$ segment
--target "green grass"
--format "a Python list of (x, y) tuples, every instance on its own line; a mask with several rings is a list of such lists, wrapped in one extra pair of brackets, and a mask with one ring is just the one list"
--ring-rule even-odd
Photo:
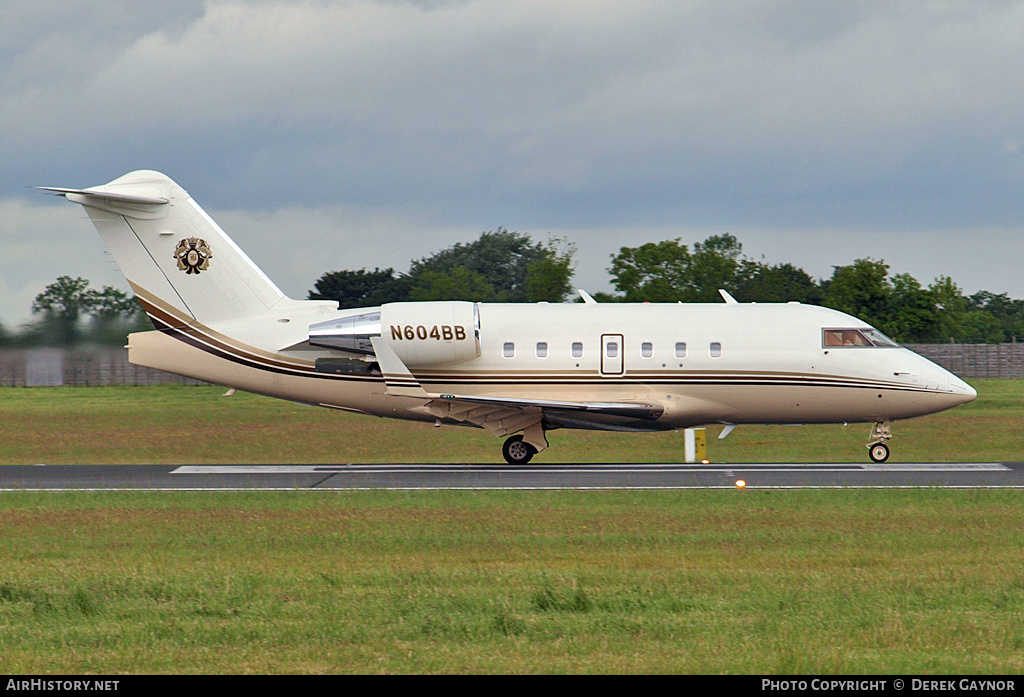
[[(1017, 490), (914, 490), (700, 491), (162, 492), (0, 492), (0, 673), (503, 673), (667, 673), (1020, 674), (1024, 669), (1024, 510)], [(442, 428), (354, 416), (241, 394), (223, 399), (221, 389), (159, 387), (0, 389), (2, 463), (498, 461), (498, 440), (474, 429)], [(943, 414), (896, 424), (893, 460), (1021, 460), (1022, 383), (982, 380), (976, 402)], [(714, 461), (863, 461), (867, 426), (795, 428), (739, 427), (726, 441), (709, 443)], [(612, 434), (556, 431), (540, 461), (679, 460), (682, 434)]]
[(21, 493), (0, 494), (0, 671), (7, 673), (910, 673), (1020, 673), (1024, 668), (1024, 513), (1017, 491), (847, 491), (515, 492)]
[[(478, 429), (397, 421), (360, 416), (242, 393), (223, 398), (223, 388), (167, 385), (152, 387), (56, 388), (0, 388), (0, 418), (3, 424), (0, 464), (246, 463), (501, 462), (500, 440)], [(982, 380), (974, 382), (980, 396), (974, 402), (940, 414), (895, 423), (891, 461), (1016, 461), (1024, 458), (1024, 381)], [(714, 462), (866, 462), (867, 424), (778, 426), (740, 426), (727, 438), (719, 441), (720, 425), (708, 428), (709, 458)], [(682, 460), (683, 433), (629, 434), (557, 430), (549, 433), (551, 448), (538, 456), (536, 462), (674, 462)]]

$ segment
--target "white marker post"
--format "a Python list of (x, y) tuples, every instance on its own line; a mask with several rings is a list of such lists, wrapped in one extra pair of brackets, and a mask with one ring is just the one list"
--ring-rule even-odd
[(686, 463), (692, 463), (704, 461), (707, 457), (706, 428), (689, 428), (684, 430), (684, 459)]

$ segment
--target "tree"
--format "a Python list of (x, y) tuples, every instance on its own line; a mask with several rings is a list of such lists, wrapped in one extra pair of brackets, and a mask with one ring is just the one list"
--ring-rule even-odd
[(44, 339), (47, 343), (66, 344), (74, 343), (79, 337), (78, 322), (83, 313), (90, 307), (91, 297), (87, 290), (89, 283), (87, 279), (61, 276), (55, 282), (50, 284), (35, 298), (31, 308), (32, 312), (43, 315), (41, 330)]
[(497, 296), (496, 291), (482, 274), (461, 267), (457, 267), (449, 271), (423, 271), (417, 276), (408, 298), (413, 301), (455, 300), (479, 302), (494, 302)]
[(949, 277), (940, 276), (928, 288), (935, 300), (936, 308), (936, 314), (935, 339), (939, 341), (953, 341), (958, 337), (963, 338), (965, 334), (965, 325), (967, 309), (967, 301), (958, 287)]
[[(84, 339), (96, 340), (102, 343), (123, 342), (125, 334), (132, 328), (141, 328), (138, 321), (144, 317), (140, 306), (134, 298), (119, 290), (106, 286), (98, 291), (89, 287), (89, 280), (62, 276), (50, 284), (34, 300), (31, 312), (42, 315), (42, 321), (28, 333), (35, 335), (35, 339), (50, 344), (72, 344)], [(83, 333), (82, 319), (91, 318), (90, 333)]]
[(576, 247), (561, 240), (551, 240), (547, 243), (535, 243), (526, 235), (500, 228), (496, 231), (482, 233), (478, 240), (467, 244), (460, 243), (412, 263), (409, 274), (396, 275), (392, 268), (384, 269), (329, 272), (320, 277), (308, 297), (313, 300), (322, 299), (337, 300), (341, 308), (375, 306), (390, 302), (409, 300), (449, 300), (460, 299), (491, 302), (563, 302), (571, 291), (572, 261)]
[(796, 302), (807, 304), (820, 304), (823, 297), (821, 286), (805, 271), (788, 263), (770, 266), (761, 262), (744, 260), (738, 272), (738, 281), (735, 294), (736, 299), (741, 302), (775, 303)]
[(891, 288), (887, 280), (889, 266), (882, 261), (876, 261), (869, 259), (858, 259), (850, 266), (835, 266), (832, 278), (825, 284), (823, 302), (825, 306), (850, 314), (889, 334), (889, 316)]
[(687, 282), (691, 290), (691, 297), (698, 302), (721, 302), (720, 288), (733, 293), (736, 289), (742, 253), (742, 246), (734, 235), (727, 234), (710, 236), (703, 242), (695, 242), (687, 275)]
[(962, 343), (998, 343), (1004, 341), (1003, 331), (997, 318), (987, 311), (975, 310), (968, 310), (964, 319), (963, 325)]
[(130, 319), (142, 314), (142, 307), (133, 296), (129, 296), (124, 292), (105, 285), (100, 291), (89, 289), (85, 291), (88, 314), (98, 321), (109, 322), (121, 319)]
[(949, 341), (956, 341), (964, 343), (989, 343), (1001, 341), (1004, 336), (998, 319), (985, 310), (971, 309), (967, 299), (953, 280), (946, 276), (939, 276), (929, 288), (935, 299), (937, 308), (937, 320), (935, 340), (942, 342)]
[(655, 243), (646, 243), (638, 247), (622, 247), (617, 255), (613, 255), (609, 271), (613, 277), (613, 285), (624, 294), (626, 302), (664, 302), (691, 301), (687, 277), (692, 255), (679, 238)]
[(1005, 293), (997, 294), (986, 291), (980, 291), (967, 298), (969, 310), (986, 312), (998, 322), (1001, 330), (1001, 336), (1000, 341), (1018, 341), (1024, 338), (1024, 300), (1012, 299)]
[[(414, 285), (419, 285), (419, 277), (428, 272), (449, 274), (451, 279), (476, 280), (472, 275), (451, 275), (457, 267), (480, 275), (494, 291), (496, 302), (534, 302), (542, 299), (561, 303), (571, 290), (572, 260), (575, 250), (570, 244), (564, 252), (559, 251), (559, 241), (553, 240), (546, 243), (534, 243), (529, 236), (499, 227), (496, 231), (483, 232), (478, 240), (467, 244), (460, 243), (411, 264), (410, 275)], [(463, 287), (459, 292), (471, 290)]]
[(336, 300), (339, 304), (339, 309), (377, 306), (385, 303), (407, 300), (412, 283), (410, 278), (403, 276), (397, 276), (392, 268), (383, 269), (375, 268), (372, 272), (365, 269), (355, 271), (336, 271), (326, 273), (317, 280), (313, 291), (309, 291), (308, 298), (312, 300)]
[(564, 302), (573, 289), (570, 282), (573, 275), (572, 260), (576, 248), (572, 245), (567, 244), (565, 253), (560, 253), (549, 243), (547, 256), (527, 264), (527, 275), (526, 290), (528, 302), (542, 302), (559, 303)]
[(42, 312), (61, 317), (70, 322), (76, 322), (84, 311), (90, 306), (90, 295), (87, 291), (90, 281), (79, 277), (73, 279), (68, 276), (60, 276), (55, 282), (48, 285), (34, 300), (32, 307), (33, 314)]
[(679, 239), (645, 244), (635, 248), (622, 247), (617, 255), (613, 255), (610, 269), (615, 287), (625, 294), (625, 300), (631, 302), (721, 302), (719, 289), (734, 292), (741, 283), (741, 270), (748, 268), (742, 257), (742, 246), (734, 235), (728, 234), (709, 236), (706, 240), (694, 244), (692, 253)]
[(923, 288), (917, 280), (909, 274), (904, 273), (892, 277), (891, 310), (890, 322), (887, 327), (888, 332), (896, 341), (914, 343), (934, 341), (937, 316), (937, 308), (934, 294), (928, 289)]

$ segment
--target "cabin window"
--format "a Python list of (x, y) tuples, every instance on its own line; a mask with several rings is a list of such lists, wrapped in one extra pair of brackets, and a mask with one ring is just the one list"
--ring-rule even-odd
[(643, 342), (641, 345), (641, 356), (644, 358), (651, 358), (653, 354), (653, 347), (651, 342)]
[(709, 349), (710, 356), (713, 358), (717, 358), (721, 357), (722, 353), (722, 346), (720, 342), (711, 342)]
[(676, 342), (675, 347), (674, 353), (675, 357), (681, 359), (686, 357), (687, 351), (687, 346), (686, 342)]
[(546, 342), (538, 342), (536, 345), (536, 356), (539, 358), (543, 358), (547, 357), (548, 353), (548, 346)]
[(515, 356), (515, 346), (514, 342), (505, 342), (503, 345), (503, 356), (506, 358), (511, 358)]
[(610, 341), (606, 343), (606, 356), (609, 358), (618, 358), (618, 343), (614, 341)]
[(583, 356), (583, 346), (582, 342), (573, 342), (571, 348), (571, 354), (573, 358), (579, 358)]

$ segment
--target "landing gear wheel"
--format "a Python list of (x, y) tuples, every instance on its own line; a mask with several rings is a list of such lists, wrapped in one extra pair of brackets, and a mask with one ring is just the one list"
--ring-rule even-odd
[(869, 456), (872, 461), (878, 463), (883, 463), (888, 459), (890, 452), (888, 446), (883, 443), (877, 443), (870, 446), (869, 451)]
[(867, 444), (870, 459), (876, 463), (880, 463), (884, 462), (888, 459), (890, 452), (888, 446), (885, 444), (888, 439), (892, 438), (892, 433), (889, 421), (875, 421)]
[(511, 465), (526, 465), (538, 451), (531, 445), (523, 441), (523, 435), (516, 435), (508, 438), (504, 443), (502, 449), (503, 456), (507, 463)]

